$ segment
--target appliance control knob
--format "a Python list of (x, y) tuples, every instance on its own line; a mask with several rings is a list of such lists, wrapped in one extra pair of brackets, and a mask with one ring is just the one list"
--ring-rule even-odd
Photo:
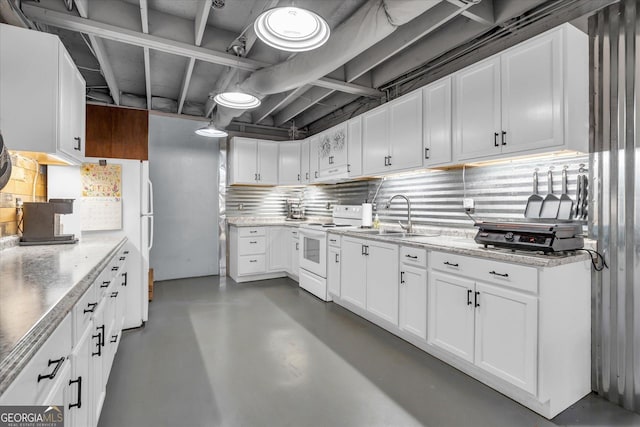
[(514, 240), (514, 236), (513, 232), (507, 232), (505, 235), (505, 240), (508, 241), (512, 241)]

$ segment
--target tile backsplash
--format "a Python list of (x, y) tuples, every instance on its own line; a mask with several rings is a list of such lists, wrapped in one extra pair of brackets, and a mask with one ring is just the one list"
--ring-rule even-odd
[(8, 183), (0, 192), (0, 238), (18, 234), (18, 218), (16, 208), (16, 198), (20, 198), (23, 202), (42, 201), (47, 201), (47, 196), (46, 192), (47, 184), (46, 167), (41, 167), (36, 160), (29, 157), (23, 153), (11, 153), (12, 170), (11, 177)]

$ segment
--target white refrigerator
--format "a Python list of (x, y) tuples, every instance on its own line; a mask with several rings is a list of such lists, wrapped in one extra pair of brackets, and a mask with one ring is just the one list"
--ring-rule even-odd
[[(130, 254), (127, 263), (128, 282), (126, 298), (127, 303), (124, 328), (133, 328), (138, 327), (148, 320), (149, 252), (153, 244), (153, 188), (149, 176), (149, 166), (148, 161), (117, 159), (107, 159), (108, 164), (118, 164), (122, 166), (122, 226), (121, 230), (103, 231), (82, 231), (82, 195), (80, 166), (49, 166), (47, 181), (48, 198), (75, 198), (73, 214), (63, 215), (59, 218), (64, 234), (74, 234), (81, 239), (103, 235), (120, 237), (124, 236), (128, 238)], [(86, 163), (97, 163), (99, 159), (87, 158)]]

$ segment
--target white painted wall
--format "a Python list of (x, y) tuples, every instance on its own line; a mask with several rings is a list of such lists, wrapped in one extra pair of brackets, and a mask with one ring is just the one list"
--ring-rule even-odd
[(218, 255), (218, 171), (219, 147), (217, 139), (198, 136), (193, 132), (199, 128), (205, 126), (206, 122), (150, 114), (149, 120), (149, 160), (150, 178), (154, 186), (154, 211), (155, 215), (154, 236), (154, 244), (150, 256), (150, 267), (154, 269), (154, 280), (160, 280), (215, 275), (219, 274)]

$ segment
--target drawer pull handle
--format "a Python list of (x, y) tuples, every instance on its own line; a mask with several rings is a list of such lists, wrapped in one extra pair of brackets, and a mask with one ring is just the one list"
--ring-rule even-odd
[(125, 255), (129, 254), (129, 251), (127, 250), (122, 253)]
[(474, 303), (475, 307), (479, 307), (480, 305), (478, 301), (479, 300), (479, 296), (480, 292), (476, 291), (475, 294), (474, 299), (475, 305)]
[(68, 409), (72, 409), (72, 408), (76, 407), (80, 409), (82, 404), (81, 400), (82, 392), (82, 376), (80, 376), (75, 380), (70, 380), (69, 382), (69, 386), (70, 386), (75, 383), (78, 384), (78, 389), (77, 394), (78, 398), (76, 403), (72, 404), (71, 403), (68, 405)]
[(111, 338), (110, 343), (116, 343), (118, 338), (118, 335), (113, 335)]
[(257, 233), (257, 230), (250, 230), (249, 232), (250, 234), (254, 234)]
[(334, 243), (338, 241), (335, 239), (329, 239), (331, 240), (329, 241)]
[(120, 268), (116, 266), (115, 266), (110, 270), (115, 271), (116, 271)]
[(499, 273), (495, 271), (491, 271), (488, 273), (496, 276), (505, 277), (505, 278), (510, 276), (509, 275), (508, 273)]
[(256, 263), (258, 261), (256, 260), (251, 260), (248, 262), (252, 263)]
[(48, 365), (46, 366), (50, 366), (55, 364), (55, 367), (51, 373), (46, 375), (38, 375), (38, 379), (37, 381), (39, 382), (44, 379), (54, 379), (56, 375), (63, 363), (65, 359), (65, 357), (61, 357), (60, 359), (54, 360), (49, 359), (48, 361)]
[(122, 275), (124, 279), (124, 280), (121, 285), (121, 286), (125, 286), (126, 287), (128, 283), (128, 273), (126, 272), (122, 274)]
[(118, 291), (115, 291), (111, 293), (110, 297), (112, 298), (116, 298), (118, 295)]
[(99, 304), (95, 303), (88, 303), (87, 306), (88, 308), (83, 310), (83, 313), (92, 313), (94, 312), (96, 307)]
[(468, 289), (467, 292), (467, 305), (472, 305), (472, 303), (471, 298), (470, 298), (473, 291), (470, 289)]
[(100, 288), (107, 288), (109, 286), (110, 282), (108, 281), (103, 281), (101, 285), (100, 284)]
[(257, 241), (251, 241), (248, 243), (253, 244), (257, 244)]
[(118, 260), (123, 261), (127, 258), (123, 256), (123, 257), (118, 258), (120, 259)]
[(450, 266), (455, 267), (459, 267), (459, 264), (457, 263), (451, 263), (447, 261), (445, 261), (444, 264)]
[(413, 255), (408, 254), (404, 256), (407, 258), (414, 259), (418, 259), (418, 256), (415, 256)]

